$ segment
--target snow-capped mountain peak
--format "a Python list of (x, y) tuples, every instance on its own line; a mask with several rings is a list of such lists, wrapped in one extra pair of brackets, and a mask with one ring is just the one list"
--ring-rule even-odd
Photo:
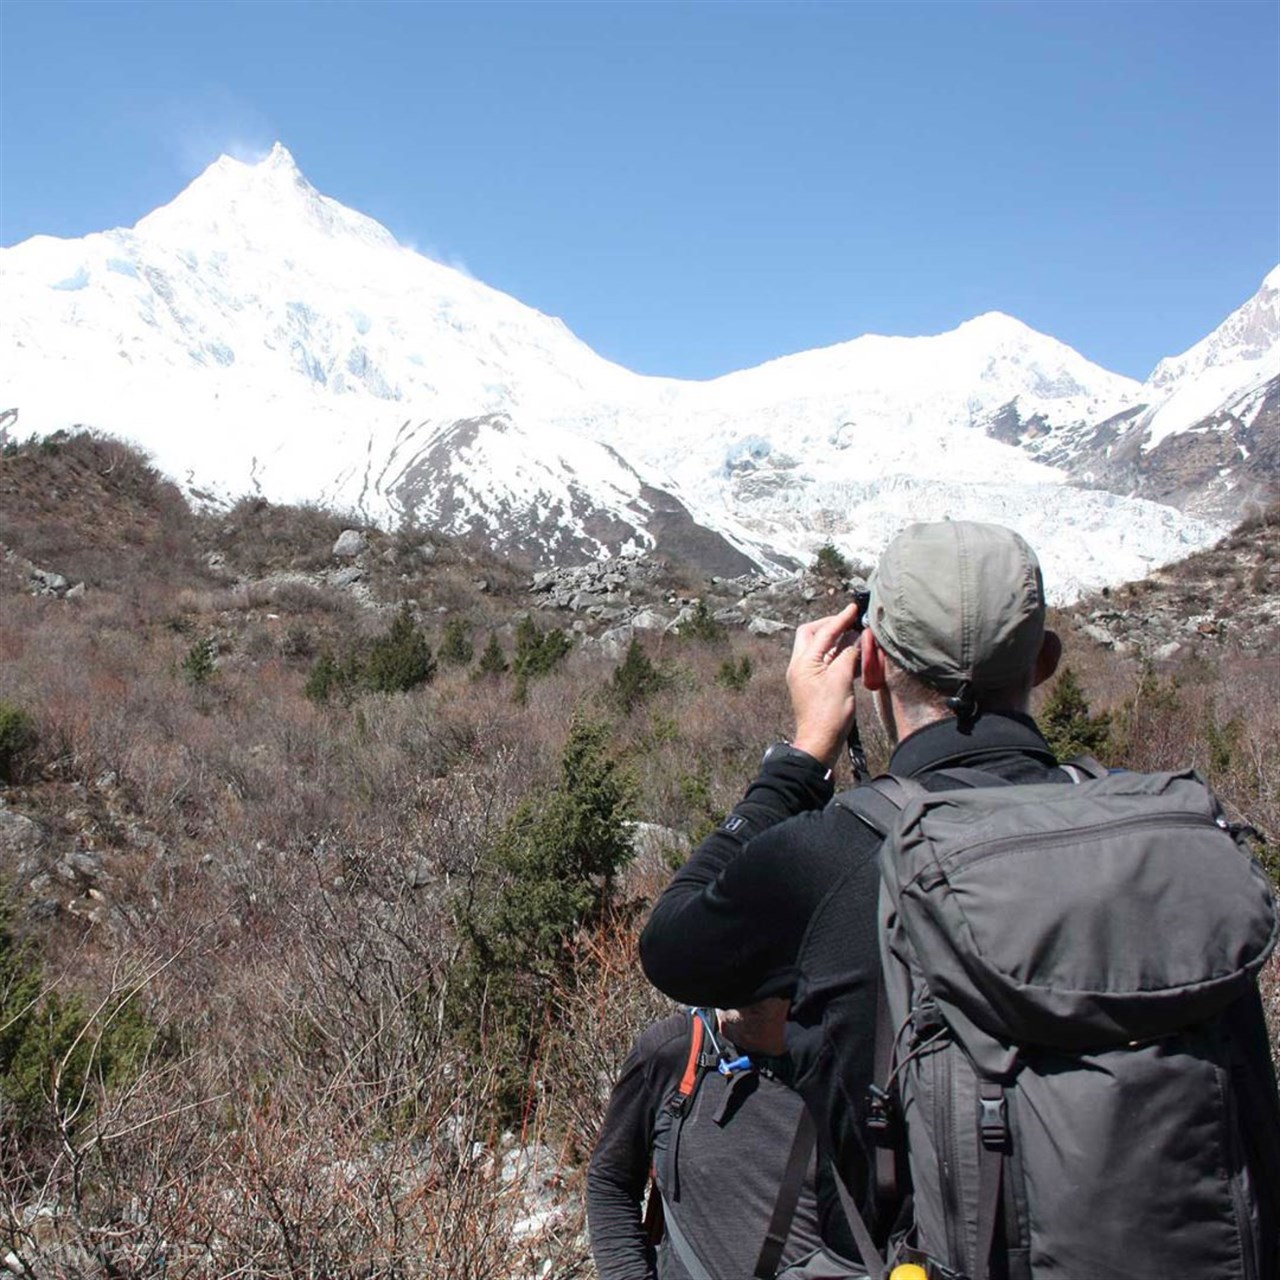
[(557, 320), (400, 244), (381, 224), (316, 191), (280, 144), (256, 165), (221, 157), (174, 199), (129, 228), (66, 241), (42, 236), (0, 253), (8, 322), (0, 333), (0, 408), (18, 407), (22, 433), (86, 423), (142, 443), (163, 469), (202, 493), (324, 502), (386, 524), (408, 517), (449, 532), (483, 532), (496, 544), (563, 559), (659, 544), (715, 564), (794, 565), (828, 542), (868, 560), (904, 522), (946, 516), (995, 519), (1016, 525), (1040, 550), (1056, 597), (1141, 573), (1210, 538), (1217, 530), (1169, 508), (1075, 488), (1043, 442), (1071, 442), (1137, 402), (1138, 384), (1095, 366), (1069, 347), (996, 310), (936, 337), (867, 336), (702, 382), (643, 377), (602, 359)]
[(389, 231), (373, 219), (352, 210), (319, 193), (302, 174), (289, 151), (277, 141), (268, 155), (258, 163), (247, 163), (225, 155), (212, 164), (171, 203), (144, 217), (133, 230), (140, 236), (172, 243), (213, 238), (262, 247), (265, 237), (278, 246), (303, 233), (388, 249), (400, 247)]
[(1280, 266), (1276, 266), (1265, 278), (1257, 293), (1229, 316), (1212, 333), (1180, 355), (1163, 359), (1156, 367), (1149, 380), (1149, 385), (1160, 390), (1169, 387), (1181, 379), (1202, 373), (1208, 369), (1243, 362), (1264, 361), (1277, 355), (1280, 342)]
[(1280, 265), (1269, 272), (1255, 296), (1227, 317), (1212, 333), (1180, 355), (1160, 361), (1144, 388), (1143, 397), (1153, 408), (1137, 425), (1148, 432), (1144, 448), (1148, 450), (1216, 415), (1221, 415), (1220, 427), (1236, 423), (1252, 424), (1280, 378)]

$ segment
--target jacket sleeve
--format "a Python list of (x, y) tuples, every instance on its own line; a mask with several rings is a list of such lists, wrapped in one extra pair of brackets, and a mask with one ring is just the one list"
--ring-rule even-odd
[(806, 870), (804, 851), (816, 829), (816, 823), (834, 788), (819, 761), (794, 755), (766, 762), (738, 805), (680, 869), (657, 902), (640, 940), (641, 961), (648, 979), (666, 994), (682, 1003), (732, 1008), (769, 995), (791, 995), (797, 978), (794, 963), (818, 886)]
[(587, 1216), (591, 1249), (600, 1280), (655, 1280), (655, 1253), (647, 1238), (642, 1216), (642, 1204), (650, 1173), (652, 1136), (657, 1108), (678, 1075), (679, 1065), (674, 1066), (688, 1040), (688, 1018), (684, 1015), (675, 1015), (648, 1029), (633, 1048), (613, 1089), (587, 1175)]

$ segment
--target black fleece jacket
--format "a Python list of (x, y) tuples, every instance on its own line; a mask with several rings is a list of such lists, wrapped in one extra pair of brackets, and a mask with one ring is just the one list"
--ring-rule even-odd
[[(803, 1096), (845, 1180), (884, 1236), (895, 1206), (873, 1206), (868, 1199), (868, 1149), (864, 1136), (867, 1089), (872, 1080), (876, 1002), (880, 978), (876, 919), (879, 837), (845, 808), (828, 805), (834, 790), (821, 763), (791, 752), (780, 761), (767, 761), (727, 820), (703, 842), (660, 897), (641, 937), (640, 952), (645, 974), (664, 993), (684, 1003), (735, 1007), (769, 996), (791, 997), (787, 1061), (776, 1067)], [(890, 770), (936, 791), (959, 785), (938, 772), (957, 766), (988, 771), (1014, 783), (1070, 781), (1029, 716), (986, 712), (964, 728), (954, 718), (935, 723), (903, 739), (892, 756)], [(838, 1236), (837, 1207), (823, 1196), (824, 1234)]]

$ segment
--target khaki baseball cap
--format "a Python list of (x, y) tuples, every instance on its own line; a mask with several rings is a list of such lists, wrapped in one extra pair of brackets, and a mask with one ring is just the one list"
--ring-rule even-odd
[(940, 691), (955, 692), (967, 684), (975, 692), (1006, 687), (1031, 672), (1043, 642), (1046, 609), (1041, 570), (1034, 552), (1020, 535), (1002, 526), (964, 521), (911, 524), (889, 543), (871, 578), (868, 625), (887, 655), (899, 666)]

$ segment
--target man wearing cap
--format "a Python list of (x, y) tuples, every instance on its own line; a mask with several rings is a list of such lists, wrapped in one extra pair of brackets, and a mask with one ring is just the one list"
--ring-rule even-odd
[[(880, 981), (877, 922), (879, 836), (846, 808), (832, 805), (832, 771), (854, 720), (856, 679), (872, 694), (894, 748), (889, 770), (937, 791), (959, 785), (939, 771), (960, 767), (981, 770), (1013, 783), (1070, 782), (1028, 712), (1031, 689), (1054, 674), (1062, 645), (1046, 627), (1043, 587), (1036, 555), (1017, 533), (991, 524), (948, 522), (911, 525), (889, 544), (873, 576), (866, 619), (855, 606), (798, 628), (787, 675), (795, 722), (793, 738), (770, 747), (744, 798), (676, 875), (655, 906), (639, 945), (645, 973), (660, 990), (683, 1003), (737, 1007), (772, 997), (790, 1001), (785, 1050), (774, 1066), (801, 1093), (841, 1174), (882, 1241), (898, 1206), (872, 1203), (869, 1146), (865, 1125)], [(843, 1218), (833, 1199), (821, 1208), (833, 1225)]]

